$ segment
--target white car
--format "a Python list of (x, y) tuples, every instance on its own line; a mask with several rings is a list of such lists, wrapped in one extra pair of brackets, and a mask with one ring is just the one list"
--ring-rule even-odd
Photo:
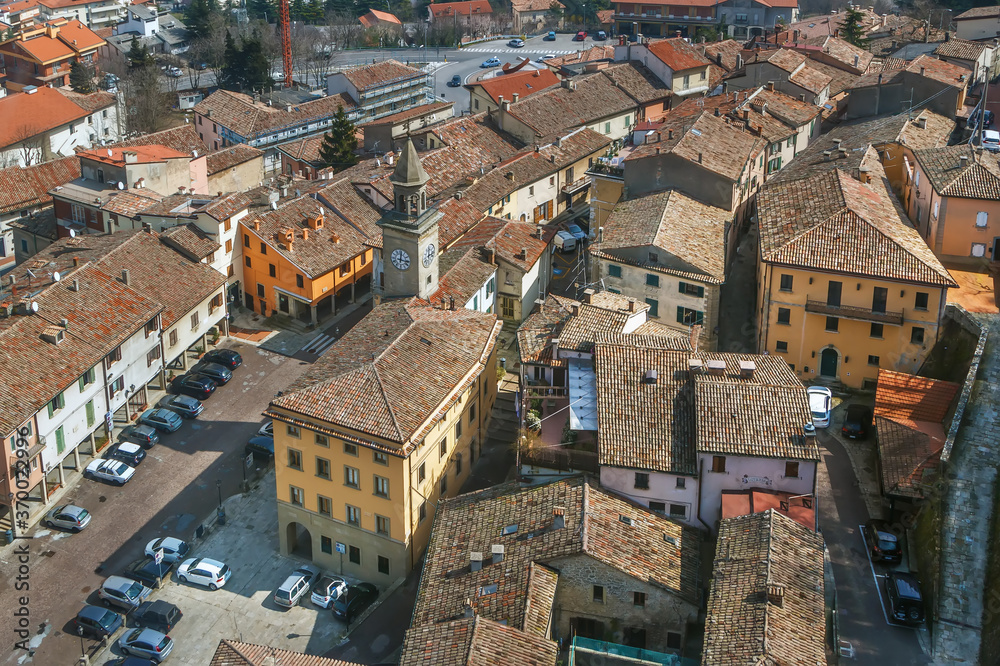
[(334, 575), (328, 575), (323, 577), (314, 585), (310, 599), (313, 604), (321, 608), (328, 609), (341, 595), (346, 594), (348, 584), (342, 577)]
[(993, 153), (1000, 152), (1000, 132), (993, 130), (984, 130), (982, 133), (982, 144), (984, 148)]
[(185, 542), (174, 537), (166, 537), (152, 540), (146, 545), (145, 554), (150, 557), (154, 557), (157, 550), (163, 549), (163, 561), (166, 563), (174, 563), (184, 558), (190, 550), (189, 545)]
[(812, 416), (813, 425), (817, 428), (828, 428), (831, 420), (832, 400), (832, 393), (830, 389), (822, 386), (812, 386), (807, 389), (807, 395)]
[(118, 485), (123, 485), (131, 479), (135, 472), (135, 468), (117, 460), (111, 459), (98, 459), (91, 462), (87, 467), (85, 471), (85, 476), (92, 478), (114, 483)]
[(273, 421), (269, 421), (260, 427), (257, 434), (262, 436), (273, 437)]
[(555, 59), (557, 56), (554, 54), (546, 54), (541, 56), (535, 61), (538, 62), (544, 62), (551, 59)]
[(177, 577), (183, 583), (189, 582), (208, 587), (213, 590), (223, 587), (231, 576), (231, 569), (225, 563), (206, 558), (191, 558), (183, 562), (177, 570)]

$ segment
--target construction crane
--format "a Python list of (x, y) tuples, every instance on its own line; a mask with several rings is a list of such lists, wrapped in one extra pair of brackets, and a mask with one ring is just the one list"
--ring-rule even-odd
[(283, 70), (284, 78), (283, 85), (290, 88), (292, 84), (292, 61), (290, 27), (289, 0), (279, 0), (279, 18), (280, 36), (282, 52)]

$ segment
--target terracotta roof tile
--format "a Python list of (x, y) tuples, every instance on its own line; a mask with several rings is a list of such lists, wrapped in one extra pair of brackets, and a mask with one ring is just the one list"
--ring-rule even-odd
[(399, 666), (555, 666), (558, 654), (558, 645), (553, 641), (477, 616), (442, 623), (415, 626), (406, 631)]
[(923, 498), (925, 490), (940, 464), (940, 456), (945, 443), (945, 433), (939, 425), (935, 434), (924, 424), (919, 428), (906, 425), (876, 414), (874, 424), (878, 449), (880, 478), (882, 493), (889, 497)]
[[(676, 351), (620, 342), (612, 344), (598, 344), (595, 351), (597, 382), (598, 446), (599, 464), (693, 475), (697, 473), (696, 454), (702, 451), (733, 455), (819, 460), (815, 439), (802, 436), (802, 427), (810, 418), (804, 387), (782, 359), (771, 356)], [(726, 369), (721, 377), (703, 373), (691, 378), (688, 359), (724, 361)], [(740, 377), (740, 361), (752, 361), (757, 366), (751, 379)], [(644, 382), (647, 371), (656, 371), (656, 383)]]
[(810, 60), (808, 67), (815, 72), (830, 78), (828, 95), (834, 97), (853, 87), (859, 78), (859, 75), (853, 73), (833, 66), (826, 63)]
[(515, 93), (522, 99), (554, 85), (558, 85), (560, 80), (550, 69), (519, 72), (498, 76), (472, 83), (467, 87), (479, 87), (490, 99), (499, 104), (500, 97), (511, 102)]
[(47, 205), (51, 202), (51, 196), (47, 193), (54, 187), (65, 184), (80, 177), (80, 165), (77, 157), (68, 157), (25, 167), (16, 166), (0, 169), (0, 215)]
[(63, 88), (56, 88), (60, 93), (80, 107), (92, 113), (98, 110), (104, 109), (115, 103), (116, 99), (114, 95), (110, 93), (102, 91), (86, 94), (82, 94)]
[(360, 92), (427, 75), (423, 71), (406, 65), (394, 59), (390, 59), (367, 65), (349, 68), (340, 72)]
[(221, 248), (220, 244), (194, 224), (183, 224), (163, 230), (160, 235), (163, 242), (178, 251), (192, 259), (199, 262), (208, 257)]
[(145, 145), (128, 148), (97, 148), (78, 152), (77, 156), (90, 160), (118, 166), (124, 166), (127, 160), (125, 153), (130, 153), (136, 163), (152, 163), (161, 162), (171, 159), (190, 159), (192, 155), (159, 145)]
[(956, 16), (953, 20), (968, 20), (1000, 16), (1000, 7), (996, 6), (985, 6), (970, 9)]
[(967, 86), (970, 72), (967, 68), (932, 57), (925, 54), (917, 57), (908, 66), (905, 71), (932, 79), (940, 83), (963, 88)]
[[(476, 615), (521, 630), (532, 631), (540, 625), (528, 603), (539, 596), (528, 584), (551, 586), (551, 580), (538, 580), (533, 565), (544, 564), (558, 570), (561, 559), (582, 554), (642, 582), (649, 582), (684, 601), (697, 603), (700, 532), (637, 505), (580, 477), (533, 487), (522, 487), (509, 483), (439, 502), (412, 619), (414, 627), (463, 618), (467, 599)], [(487, 559), (480, 571), (470, 571), (470, 553), (484, 553)], [(493, 545), (504, 545), (503, 563), (489, 564)], [(496, 584), (496, 592), (481, 594), (482, 588)]]
[[(267, 413), (275, 417), (291, 412), (394, 442), (406, 456), (422, 439), (424, 426), (452, 396), (470, 372), (477, 377), (484, 369), (499, 330), (495, 315), (460, 309), (452, 311), (398, 301), (389, 301), (377, 306), (353, 328), (328, 349), (311, 368), (280, 397), (274, 399)], [(435, 367), (437, 372), (414, 375), (414, 367)]]
[[(90, 115), (95, 110), (82, 107), (54, 88), (42, 87), (29, 94), (24, 92), (9, 94), (0, 99), (0, 149), (26, 139), (57, 128)], [(114, 104), (114, 97), (106, 93), (93, 93), (107, 104), (103, 105), (109, 107)]]
[(565, 9), (565, 5), (557, 0), (512, 0), (512, 9), (517, 12), (540, 11), (547, 11), (554, 5), (561, 9)]
[(727, 225), (732, 219), (732, 214), (725, 210), (703, 204), (675, 190), (668, 190), (617, 203), (604, 225), (604, 234), (600, 249), (604, 254), (613, 255), (619, 250), (650, 246), (665, 251), (657, 265), (668, 271), (673, 270), (699, 275), (706, 282), (721, 284), (725, 278), (725, 263), (724, 240)]
[(402, 25), (401, 21), (393, 14), (369, 8), (366, 14), (362, 15), (359, 19), (362, 24), (366, 27), (373, 27), (377, 25), (381, 22)]
[(663, 62), (675, 73), (694, 68), (706, 67), (710, 62), (707, 58), (700, 53), (698, 49), (682, 37), (652, 41), (647, 44), (649, 52)]
[(457, 14), (458, 16), (481, 15), (491, 14), (492, 10), (491, 6), (487, 0), (465, 0), (457, 2), (435, 3), (428, 5), (428, 9), (433, 15), (435, 19), (451, 18)]
[(934, 54), (940, 57), (946, 57), (971, 61), (976, 61), (987, 47), (983, 43), (956, 38), (952, 38), (941, 44), (934, 50)]
[(454, 107), (454, 102), (440, 101), (431, 103), (415, 106), (392, 115), (384, 116), (365, 124), (367, 126), (375, 126), (400, 123), (410, 118), (414, 118), (432, 114)]
[(107, 145), (103, 148), (131, 148), (141, 146), (158, 145), (173, 149), (182, 153), (191, 154), (196, 150), (200, 155), (208, 153), (208, 147), (199, 137), (197, 131), (192, 124), (184, 124), (180, 126)]
[(138, 190), (112, 191), (107, 200), (100, 208), (106, 212), (131, 218), (165, 198), (155, 191), (143, 188)]
[(341, 179), (316, 192), (317, 197), (340, 218), (361, 233), (367, 243), (377, 241), (380, 248), (382, 235), (381, 228), (377, 224), (383, 213), (358, 191), (355, 186), (346, 179)]
[(348, 110), (353, 109), (355, 105), (346, 95), (334, 95), (294, 105), (291, 111), (286, 111), (285, 107), (273, 106), (254, 101), (249, 95), (223, 90), (218, 90), (195, 106), (194, 112), (206, 116), (211, 112), (211, 120), (227, 128), (245, 139), (253, 138), (275, 132), (281, 128), (301, 125), (314, 120), (331, 118), (341, 106)]
[(996, 156), (989, 152), (974, 148), (965, 143), (959, 145), (914, 151), (914, 156), (921, 166), (931, 184), (939, 195), (988, 200), (1000, 200), (1000, 167)]
[(563, 66), (579, 64), (601, 60), (614, 60), (614, 46), (610, 45), (598, 45), (569, 54), (550, 59), (544, 62), (549, 68), (558, 68)]
[(228, 169), (257, 158), (263, 158), (263, 152), (255, 147), (240, 143), (212, 152), (207, 155), (207, 174), (211, 176)]
[(888, 279), (952, 287), (957, 285), (917, 232), (904, 217), (883, 182), (884, 172), (878, 162), (869, 165), (871, 182), (863, 184), (838, 169), (791, 182), (769, 183), (758, 195), (758, 227), (760, 234), (760, 256), (765, 262)]
[(278, 648), (241, 642), (229, 639), (222, 639), (219, 644), (208, 666), (271, 666), (277, 664), (284, 666), (360, 666), (352, 662), (300, 653)]
[(663, 100), (673, 95), (670, 86), (663, 82), (650, 70), (642, 64), (633, 60), (622, 63), (617, 63), (599, 71), (606, 77), (623, 90), (639, 104), (644, 104), (659, 100)]
[(714, 42), (706, 44), (705, 57), (728, 72), (734, 71), (737, 67), (737, 56), (742, 52), (742, 44), (732, 39), (727, 39), (719, 42)]
[[(820, 535), (773, 510), (721, 520), (709, 593), (704, 646), (701, 663), (707, 666), (743, 666), (747, 664), (796, 664), (815, 666), (826, 665), (826, 609), (824, 591), (824, 542)], [(780, 594), (780, 603), (774, 598)]]
[(888, 418), (906, 425), (916, 421), (924, 421), (940, 423), (944, 421), (961, 386), (955, 383), (881, 369), (878, 373), (874, 414)]

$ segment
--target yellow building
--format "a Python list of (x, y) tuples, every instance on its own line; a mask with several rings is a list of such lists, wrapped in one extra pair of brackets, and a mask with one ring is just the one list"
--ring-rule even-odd
[(836, 167), (803, 178), (770, 183), (758, 195), (759, 257), (757, 280), (757, 350), (782, 356), (803, 381), (837, 381), (849, 387), (873, 387), (879, 368), (916, 373), (938, 338), (949, 288), (957, 285), (914, 228), (900, 215), (892, 194), (887, 190), (881, 165), (873, 160), (859, 181)]
[(280, 551), (305, 556), (323, 568), (385, 585), (409, 572), (426, 547), (438, 500), (456, 495), (480, 453), (497, 388), (494, 345), (501, 326), (494, 315), (466, 309), (440, 309), (417, 302), (399, 300), (382, 303), (334, 345), (285, 393), (273, 400), (265, 414), (273, 419)]

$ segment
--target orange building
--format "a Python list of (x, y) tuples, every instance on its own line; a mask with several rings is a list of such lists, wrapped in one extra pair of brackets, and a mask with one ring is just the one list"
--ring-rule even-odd
[(243, 259), (243, 281), (245, 306), (265, 315), (280, 313), (313, 324), (370, 291), (373, 256), (370, 237), (380, 216), (378, 210), (357, 193), (348, 181), (340, 181), (320, 192), (327, 206), (307, 194), (275, 210), (270, 210), (242, 221), (240, 225)]
[(29, 85), (40, 87), (48, 86), (59, 87), (69, 84), (69, 74), (73, 61), (79, 61), (94, 66), (98, 50), (107, 43), (78, 20), (55, 19), (33, 29), (22, 31), (16, 38), (0, 43), (0, 63), (6, 75), (5, 86), (9, 91), (18, 91)]

